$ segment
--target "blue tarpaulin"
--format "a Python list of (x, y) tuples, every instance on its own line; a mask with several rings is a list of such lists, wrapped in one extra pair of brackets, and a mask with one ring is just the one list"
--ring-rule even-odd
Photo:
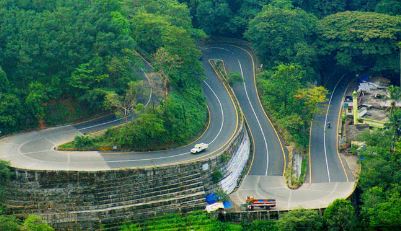
[(216, 194), (212, 193), (208, 194), (205, 198), (206, 203), (210, 205), (211, 204), (213, 204), (217, 202), (218, 200), (218, 196)]
[(228, 209), (233, 207), (231, 202), (229, 201), (224, 201), (223, 204), (225, 209)]
[[(208, 205), (212, 205), (222, 200), (221, 199), (218, 195), (215, 194), (215, 193), (211, 193), (207, 195), (206, 194), (205, 200)], [(228, 209), (233, 207), (232, 203), (229, 201), (224, 201), (223, 204), (225, 209)]]

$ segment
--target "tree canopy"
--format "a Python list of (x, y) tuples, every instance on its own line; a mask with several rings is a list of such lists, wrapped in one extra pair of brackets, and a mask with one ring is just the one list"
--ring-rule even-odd
[[(91, 111), (101, 111), (103, 98), (106, 90), (122, 91), (125, 87), (126, 82), (138, 79), (135, 69), (141, 62), (132, 51), (136, 46), (134, 39), (129, 35), (130, 29), (126, 16), (123, 15), (120, 3), (116, 0), (104, 1), (64, 1), (41, 2), (2, 0), (0, 6), (0, 65), (1, 90), (0, 95), (5, 101), (0, 108), (0, 126), (4, 132), (13, 131), (23, 128), (37, 125), (38, 120), (47, 120), (51, 109), (51, 102), (69, 99), (78, 102), (81, 107)], [(9, 119), (11, 111), (17, 116), (15, 120)], [(10, 106), (10, 100), (17, 102)], [(63, 122), (63, 117), (58, 119)]]
[(302, 10), (293, 8), (291, 4), (287, 5), (286, 4), (280, 5), (276, 3), (265, 6), (261, 12), (249, 23), (249, 27), (244, 36), (251, 41), (256, 52), (261, 59), (263, 63), (270, 67), (274, 66), (280, 63), (299, 63), (306, 67), (311, 65), (315, 60), (315, 49), (311, 44), (314, 33), (314, 29), (317, 24), (317, 18), (310, 14)]
[(393, 74), (398, 72), (399, 68), (397, 42), (401, 40), (401, 17), (391, 16), (386, 14), (358, 12), (344, 12), (328, 16), (321, 20), (318, 26), (319, 50), (323, 56), (327, 56), (335, 60), (338, 65), (343, 67), (350, 71), (360, 72), (369, 71), (376, 73), (388, 73)]

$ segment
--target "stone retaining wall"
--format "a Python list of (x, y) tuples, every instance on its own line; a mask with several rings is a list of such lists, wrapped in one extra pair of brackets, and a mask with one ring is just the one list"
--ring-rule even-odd
[(231, 157), (249, 137), (245, 127), (242, 123), (238, 132), (231, 144), (220, 154), (193, 162), (171, 166), (159, 167), (91, 172), (61, 171), (39, 171), (15, 169), (15, 177), (10, 183), (9, 190), (6, 194), (6, 201), (8, 213), (23, 217), (33, 212), (40, 215), (58, 230), (96, 230), (104, 223), (106, 227), (117, 228), (123, 221), (134, 221), (169, 212), (187, 211), (204, 208), (204, 196), (208, 193), (217, 189), (218, 183), (213, 182), (212, 175), (216, 170), (221, 171), (225, 177), (228, 173), (226, 167)]

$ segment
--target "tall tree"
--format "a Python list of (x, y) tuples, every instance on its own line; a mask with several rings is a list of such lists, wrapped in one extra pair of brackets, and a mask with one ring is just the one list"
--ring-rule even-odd
[(320, 230), (323, 226), (323, 222), (321, 218), (318, 214), (317, 211), (311, 210), (301, 209), (297, 209), (299, 210), (294, 210), (290, 211), (286, 214), (281, 217), (278, 222), (278, 226), (279, 230), (285, 231), (308, 230), (313, 231)]
[(386, 73), (393, 74), (398, 73), (399, 64), (397, 54), (398, 49), (395, 43), (401, 39), (401, 18), (377, 13), (351, 12), (344, 12), (328, 16), (319, 22), (318, 28), (319, 38), (319, 50), (323, 56), (333, 59), (339, 66), (355, 72), (369, 71), (377, 73)]
[(302, 10), (293, 8), (286, 0), (276, 1), (265, 7), (254, 19), (250, 21), (249, 27), (244, 36), (251, 41), (257, 54), (265, 65), (272, 67), (280, 63), (298, 63), (305, 67), (309, 67), (315, 62), (316, 54), (315, 48), (311, 44), (313, 40), (317, 19), (316, 17)]
[(341, 199), (337, 199), (328, 206), (324, 212), (324, 219), (327, 226), (328, 230), (333, 231), (351, 231), (355, 229), (357, 224), (356, 216), (354, 208), (349, 200)]
[(401, 2), (397, 0), (382, 0), (376, 5), (375, 10), (376, 12), (381, 13), (393, 15), (401, 15)]

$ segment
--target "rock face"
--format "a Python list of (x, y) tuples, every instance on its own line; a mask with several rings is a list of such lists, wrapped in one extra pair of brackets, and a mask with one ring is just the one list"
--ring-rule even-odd
[(250, 146), (249, 137), (244, 125), (242, 126), (232, 144), (219, 154), (193, 162), (171, 166), (146, 168), (91, 172), (63, 171), (38, 171), (15, 169), (15, 177), (10, 183), (9, 190), (6, 194), (7, 212), (19, 216), (24, 216), (30, 213), (35, 213), (40, 215), (58, 230), (93, 230), (98, 229), (102, 223), (111, 228), (118, 228), (118, 225), (125, 221), (134, 221), (169, 212), (188, 211), (196, 209), (203, 209), (205, 205), (204, 198), (207, 193), (213, 191), (218, 187), (218, 183), (213, 182), (212, 173), (217, 170), (223, 172), (223, 179), (233, 173), (226, 168), (230, 161), (222, 157), (222, 153), (227, 153), (231, 156), (238, 154), (249, 156), (249, 151), (244, 153), (244, 144)]

